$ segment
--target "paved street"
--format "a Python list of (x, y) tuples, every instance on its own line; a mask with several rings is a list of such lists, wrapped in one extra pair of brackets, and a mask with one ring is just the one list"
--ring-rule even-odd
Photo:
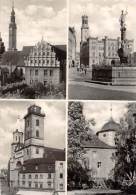
[(99, 84), (88, 82), (87, 83), (89, 76), (89, 71), (86, 76), (84, 73), (77, 72), (75, 68), (73, 68), (69, 70), (69, 98), (71, 99), (75, 99), (94, 100), (136, 100), (136, 86), (114, 86)]

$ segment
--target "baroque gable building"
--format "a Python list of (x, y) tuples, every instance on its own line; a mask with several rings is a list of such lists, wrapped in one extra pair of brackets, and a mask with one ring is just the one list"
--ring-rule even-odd
[(47, 83), (58, 84), (59, 84), (60, 80), (60, 61), (57, 59), (56, 54), (54, 50), (54, 46), (53, 46), (42, 39), (40, 43), (39, 41), (31, 50), (29, 55), (25, 61), (25, 73), (26, 83), (29, 85), (33, 85), (39, 83), (43, 83), (45, 86)]

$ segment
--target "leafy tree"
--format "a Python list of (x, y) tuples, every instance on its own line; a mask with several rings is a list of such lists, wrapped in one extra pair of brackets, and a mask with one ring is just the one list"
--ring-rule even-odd
[[(87, 122), (83, 114), (83, 104), (80, 102), (69, 102), (68, 111), (68, 157), (70, 157), (74, 159), (74, 160), (78, 160), (82, 158), (83, 154), (86, 152), (84, 147), (82, 143), (83, 143), (83, 140), (85, 140), (89, 139), (90, 134), (89, 136), (88, 132), (90, 131), (89, 122), (88, 120)], [(89, 121), (94, 125), (95, 124), (93, 119)]]
[[(86, 168), (82, 166), (82, 161), (83, 157), (86, 152), (86, 150), (83, 145), (83, 141), (90, 139), (90, 135), (89, 132), (90, 130), (89, 125), (89, 121), (86, 121), (86, 120), (83, 114), (83, 104), (79, 102), (69, 102), (68, 109), (68, 186), (72, 180), (75, 184), (76, 185), (81, 185), (82, 181), (83, 182), (87, 183), (89, 181), (88, 176), (87, 170)], [(90, 121), (93, 125), (95, 124), (94, 120), (90, 120)]]
[(136, 104), (134, 103), (129, 103), (127, 106), (127, 112), (123, 118), (122, 118), (120, 123), (122, 128), (122, 131), (118, 133), (118, 135), (116, 139), (116, 143), (117, 149), (115, 159), (115, 165), (114, 174), (115, 180), (117, 180), (122, 183), (126, 180), (130, 181), (129, 182), (128, 185), (130, 185), (134, 183), (135, 182), (136, 174), (136, 117)]

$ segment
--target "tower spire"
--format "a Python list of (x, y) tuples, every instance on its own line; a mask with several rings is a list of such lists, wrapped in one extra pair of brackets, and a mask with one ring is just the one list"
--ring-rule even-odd
[(12, 8), (10, 20), (9, 29), (9, 51), (13, 51), (17, 50), (16, 47), (16, 42), (17, 28), (15, 18), (14, 4), (14, 0), (12, 0)]

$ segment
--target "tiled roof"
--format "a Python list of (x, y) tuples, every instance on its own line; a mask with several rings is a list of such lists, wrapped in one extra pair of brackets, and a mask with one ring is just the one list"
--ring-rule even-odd
[(56, 47), (58, 49), (66, 52), (66, 45), (54, 45), (54, 47)]
[(94, 135), (91, 139), (90, 137), (90, 141), (88, 138), (88, 140), (83, 142), (83, 146), (86, 148), (96, 148), (107, 149), (111, 149), (116, 148), (111, 146), (110, 146), (102, 141), (96, 136)]
[(49, 147), (45, 147), (45, 154), (43, 158), (38, 158), (30, 159), (26, 161), (24, 161), (24, 164), (22, 168), (21, 169), (21, 173), (54, 173), (55, 171), (55, 162), (58, 161), (64, 161), (65, 159), (65, 151), (61, 149), (51, 148)]
[(26, 56), (28, 56), (33, 48), (35, 47), (33, 46), (24, 46), (22, 50), (23, 54)]
[(55, 171), (55, 164), (53, 161), (52, 163), (48, 160), (45, 158), (33, 158), (35, 159), (30, 159), (24, 162), (24, 163), (21, 169), (20, 173), (54, 173)]
[(65, 151), (61, 149), (52, 148), (48, 147), (45, 147), (44, 153), (44, 157), (47, 159), (49, 159), (53, 161), (57, 161), (55, 160), (60, 161), (65, 161)]

